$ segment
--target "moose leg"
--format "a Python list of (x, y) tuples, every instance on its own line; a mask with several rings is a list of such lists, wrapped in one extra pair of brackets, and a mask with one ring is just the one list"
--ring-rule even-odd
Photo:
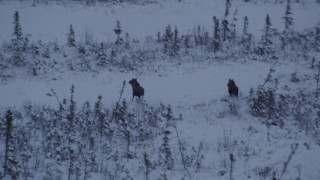
[(236, 87), (235, 92), (236, 97), (238, 97), (239, 91), (238, 87), (237, 89)]

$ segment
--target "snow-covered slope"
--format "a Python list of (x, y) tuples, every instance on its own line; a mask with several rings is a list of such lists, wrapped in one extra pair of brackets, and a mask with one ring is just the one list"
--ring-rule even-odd
[[(1, 84), (1, 109), (5, 110), (10, 107), (20, 109), (22, 105), (29, 104), (47, 105), (57, 108), (59, 104), (54, 97), (45, 95), (53, 89), (60, 99), (70, 99), (70, 86), (75, 85), (74, 98), (80, 108), (85, 101), (94, 103), (99, 95), (103, 96), (102, 103), (109, 108), (119, 99), (123, 80), (127, 81), (136, 76), (145, 90), (145, 103), (155, 107), (161, 104), (170, 104), (176, 118), (181, 113), (183, 120), (176, 123), (179, 136), (185, 146), (187, 155), (192, 154), (191, 147), (195, 148), (195, 153), (200, 146), (200, 152), (203, 159), (198, 170), (189, 169), (191, 175), (186, 177), (193, 179), (229, 179), (229, 154), (234, 153), (235, 159), (233, 176), (237, 179), (263, 179), (262, 177), (270, 177), (273, 171), (280, 173), (284, 167), (284, 163), (288, 160), (293, 145), (299, 144), (298, 148), (293, 157), (288, 168), (282, 179), (293, 179), (299, 176), (303, 179), (315, 180), (320, 178), (319, 153), (320, 147), (313, 141), (311, 136), (306, 134), (290, 121), (286, 121), (284, 129), (272, 125), (269, 130), (262, 121), (249, 115), (249, 111), (246, 98), (249, 94), (250, 88), (255, 88), (264, 82), (271, 66), (267, 64), (258, 62), (248, 62), (244, 64), (235, 62), (228, 63), (214, 63), (205, 65), (189, 64), (171, 67), (169, 63), (161, 73), (147, 72), (141, 74), (113, 72), (106, 71), (98, 74), (87, 73), (71, 73), (61, 74), (62, 78), (57, 80), (17, 80)], [(170, 139), (177, 169), (166, 175), (171, 179), (181, 179), (185, 174), (182, 169), (177, 136), (171, 135)], [(239, 100), (228, 99), (227, 86), (228, 77), (235, 79), (240, 89), (240, 96)], [(126, 84), (122, 98), (128, 101), (129, 109), (135, 109), (139, 102), (131, 99), (131, 87)], [(144, 178), (143, 171), (137, 171), (134, 163), (126, 166), (130, 171), (130, 175), (135, 179)], [(288, 65), (280, 65), (276, 70), (278, 78), (291, 73), (292, 68), (288, 69)], [(237, 115), (232, 115), (229, 108), (228, 101), (236, 101)], [(157, 177), (163, 172), (159, 169), (154, 169), (149, 177)], [(103, 177), (99, 174), (94, 174), (92, 179), (99, 179)], [(150, 153), (151, 158), (155, 157)], [(301, 170), (301, 175), (297, 174)], [(280, 78), (281, 82), (285, 80)]]
[[(95, 40), (108, 41), (115, 39), (113, 30), (116, 25), (116, 21), (119, 20), (124, 30), (133, 38), (144, 41), (147, 36), (155, 36), (159, 31), (162, 32), (167, 25), (177, 26), (181, 34), (191, 32), (199, 25), (210, 32), (213, 27), (213, 15), (222, 20), (225, 9), (225, 2), (220, 0), (203, 0), (199, 1), (185, 0), (181, 2), (173, 1), (168, 1), (158, 4), (150, 4), (146, 6), (140, 6), (129, 4), (124, 4), (112, 6), (104, 6), (106, 5), (84, 7), (84, 5), (73, 4), (68, 6), (40, 5), (33, 7), (27, 2), (22, 4), (14, 2), (10, 3), (2, 3), (0, 6), (0, 41), (9, 40), (13, 32), (12, 24), (14, 11), (20, 11), (22, 28), (25, 34), (30, 34), (30, 39), (36, 41), (40, 39), (43, 41), (53, 41), (57, 40), (61, 43), (65, 43), (69, 25), (72, 24), (76, 33), (76, 37), (84, 37), (86, 32), (93, 34)], [(280, 30), (284, 30), (283, 20), (285, 4), (259, 4), (245, 3), (239, 0), (232, 2), (232, 6), (230, 10), (230, 21), (233, 16), (234, 10), (238, 8), (237, 23), (238, 32), (242, 31), (244, 16), (248, 16), (250, 24), (249, 27), (249, 32), (256, 36), (260, 35), (265, 21), (266, 14), (270, 15), (272, 24)], [(312, 1), (307, 4), (300, 3), (298, 4), (293, 3), (292, 8), (295, 19), (295, 29), (299, 31), (312, 27), (319, 22), (320, 16), (319, 5)]]
[[(43, 179), (48, 178), (67, 179), (72, 154), (62, 148), (74, 148), (79, 145), (70, 143), (70, 138), (79, 137), (75, 141), (87, 140), (81, 144), (85, 149), (76, 161), (81, 179), (149, 179), (167, 179), (184, 179), (197, 180), (222, 179), (270, 179), (275, 178), (283, 180), (299, 179), (316, 180), (320, 179), (320, 147), (314, 132), (320, 132), (309, 128), (317, 125), (303, 126), (304, 121), (294, 119), (299, 115), (287, 115), (282, 121), (284, 125), (270, 125), (266, 117), (253, 116), (250, 107), (250, 89), (257, 90), (260, 85), (274, 88), (277, 94), (288, 95), (289, 107), (296, 107), (301, 92), (307, 96), (297, 110), (289, 109), (288, 112), (301, 112), (300, 116), (313, 114), (305, 118), (309, 122), (317, 122), (318, 102), (313, 93), (318, 87), (315, 76), (319, 73), (316, 67), (310, 67), (319, 61), (319, 54), (306, 52), (306, 57), (296, 57), (266, 61), (240, 59), (220, 60), (208, 55), (208, 61), (197, 62), (186, 60), (181, 63), (169, 58), (153, 62), (152, 68), (142, 68), (137, 71), (120, 71), (116, 68), (105, 69), (97, 72), (64, 71), (43, 77), (21, 76), (0, 81), (0, 125), (4, 125), (7, 119), (6, 110), (11, 109), (17, 119), (15, 123), (18, 130), (29, 129), (30, 133), (22, 134), (19, 138), (32, 137), (29, 148), (17, 156), (26, 158), (31, 153), (30, 161), (23, 159), (22, 167), (33, 166), (29, 169), (22, 169), (20, 178), (28, 177), (27, 171), (31, 172), (29, 179)], [(123, 30), (142, 42), (149, 36), (156, 37), (157, 32), (163, 31), (168, 24), (177, 25), (181, 34), (194, 31), (198, 24), (211, 32), (213, 16), (223, 17), (225, 2), (220, 0), (182, 0), (181, 2), (167, 1), (157, 4), (149, 4), (144, 6), (131, 4), (88, 6), (72, 4), (62, 5), (56, 4), (31, 6), (28, 1), (24, 3), (10, 2), (0, 2), (0, 42), (10, 41), (13, 29), (12, 23), (14, 11), (19, 11), (24, 35), (28, 34), (31, 41), (40, 40), (65, 44), (69, 25), (73, 25), (79, 42), (86, 32), (93, 33), (94, 40), (103, 41), (114, 41), (115, 37), (113, 30), (117, 20), (120, 20)], [(64, 132), (70, 120), (71, 102), (70, 87), (75, 86), (73, 97), (76, 104), (76, 119), (85, 119), (86, 115), (83, 110), (87, 101), (95, 109), (98, 95), (102, 96), (101, 102), (106, 109), (106, 114), (115, 133), (112, 139), (102, 139), (99, 133), (100, 127), (89, 135), (81, 130), (76, 135)], [(236, 7), (238, 11), (237, 30), (241, 32), (244, 15), (250, 19), (249, 31), (259, 39), (266, 14), (270, 14), (272, 25), (280, 31), (283, 30), (283, 17), (286, 4), (260, 3), (247, 3), (240, 1), (232, 1), (231, 16)], [(300, 31), (315, 26), (320, 20), (320, 5), (314, 2), (292, 3), (292, 9), (295, 21), (294, 29)], [(112, 118), (117, 109), (116, 104), (125, 100), (127, 104), (127, 119), (139, 121), (142, 131), (145, 126), (152, 137), (145, 136), (146, 140), (136, 140), (141, 137), (134, 133), (139, 130), (127, 128), (121, 129), (123, 124), (117, 124)], [(165, 131), (172, 131), (168, 136), (174, 163), (173, 169), (163, 168), (161, 162), (161, 145)], [(145, 89), (144, 101), (132, 100), (132, 90), (128, 81), (135, 77)], [(226, 84), (230, 78), (235, 80), (241, 92), (238, 99), (229, 97)], [(0, 163), (4, 166), (5, 146), (4, 126), (0, 126)], [(122, 130), (133, 131), (132, 145), (124, 146), (120, 135)], [(174, 125), (168, 126), (164, 125), (166, 121), (167, 105), (173, 109)], [(54, 141), (46, 137), (61, 137), (53, 149), (44, 149), (42, 145)], [(51, 125), (53, 121), (63, 125), (56, 129), (42, 124), (41, 119)], [(147, 176), (145, 153), (149, 155), (151, 165)], [(156, 117), (157, 123), (146, 126), (148, 117)], [(97, 161), (93, 166), (87, 162), (93, 159)], [(97, 115), (91, 112), (91, 116), (94, 121)], [(23, 149), (25, 144), (21, 143), (17, 148)], [(123, 81), (127, 81), (122, 94)], [(4, 171), (1, 167), (0, 178)], [(313, 56), (316, 62), (310, 62)], [(75, 172), (71, 179), (76, 177)]]

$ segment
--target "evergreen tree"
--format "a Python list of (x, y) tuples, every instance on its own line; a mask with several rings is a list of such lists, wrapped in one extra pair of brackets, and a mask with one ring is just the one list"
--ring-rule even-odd
[(272, 29), (272, 26), (271, 21), (268, 13), (266, 16), (264, 29), (262, 30), (263, 32), (262, 37), (260, 43), (260, 44), (262, 47), (260, 49), (260, 55), (272, 55), (273, 53), (273, 47), (272, 49), (273, 41), (272, 39), (274, 34), (274, 29)]
[(67, 145), (64, 141), (65, 137), (66, 138), (62, 132), (61, 134), (61, 129), (62, 123), (61, 125), (62, 117), (62, 111), (57, 111), (59, 112), (55, 112), (55, 113), (50, 122), (51, 122), (48, 128), (49, 129), (51, 129), (46, 133), (45, 142), (45, 148), (48, 153), (52, 154), (52, 158), (54, 158), (58, 163), (68, 158), (68, 157), (65, 156), (65, 150), (67, 146)]
[(32, 171), (30, 170), (29, 163), (32, 157), (32, 147), (30, 143), (30, 138), (31, 140), (30, 134), (31, 128), (25, 127), (21, 127), (18, 129), (17, 136), (17, 141), (20, 142), (19, 147), (19, 156), (21, 157), (20, 162), (21, 160), (21, 171), (22, 169), (21, 176), (22, 176), (26, 179), (28, 179), (28, 177), (32, 177)]
[(194, 35), (195, 42), (196, 46), (202, 46), (203, 44), (202, 30), (200, 25), (198, 25), (197, 28), (197, 30), (195, 34)]
[(175, 56), (179, 54), (180, 48), (180, 41), (178, 35), (178, 30), (176, 26), (175, 27), (174, 33), (173, 44), (173, 54), (171, 55)]
[(259, 88), (256, 93), (252, 100), (252, 104), (250, 106), (251, 110), (251, 114), (254, 116), (259, 117), (263, 117), (263, 118), (267, 116), (266, 110), (267, 108), (266, 98), (265, 94), (265, 90), (261, 88)]
[(23, 56), (23, 52), (26, 50), (27, 44), (28, 41), (23, 37), (22, 29), (20, 23), (20, 19), (19, 12), (17, 11), (15, 11), (14, 18), (14, 30), (12, 42), (13, 54), (12, 60), (13, 58), (13, 64), (18, 66), (22, 66), (25, 64), (25, 60)]
[(224, 18), (222, 22), (223, 37), (223, 41), (227, 41), (225, 40), (229, 39), (230, 30), (229, 25), (229, 21), (228, 23), (227, 17), (228, 17), (231, 5), (231, 4), (230, 0), (226, 0), (226, 6), (225, 11)]
[(170, 134), (170, 131), (166, 130), (162, 133), (164, 134), (163, 141), (163, 143), (160, 148), (160, 154), (161, 152), (160, 158), (160, 162), (162, 162), (165, 169), (168, 170), (173, 170), (174, 162), (173, 156), (169, 143), (169, 139), (168, 135)]
[(94, 114), (95, 123), (96, 129), (100, 136), (101, 141), (104, 134), (104, 131), (106, 127), (106, 112), (105, 114), (104, 109), (102, 103), (102, 96), (100, 95), (99, 94), (97, 102), (95, 104), (93, 112)]
[(230, 31), (229, 27), (229, 23), (227, 19), (224, 19), (222, 22), (223, 37), (223, 41), (227, 41), (225, 40), (229, 39), (229, 35)]
[(172, 51), (173, 41), (174, 36), (170, 25), (169, 24), (166, 28), (165, 32), (164, 43), (164, 52), (165, 54), (169, 54), (170, 55)]
[(122, 108), (121, 106), (122, 111), (121, 115), (120, 124), (119, 132), (121, 133), (120, 137), (122, 138), (125, 143), (126, 147), (126, 157), (131, 159), (132, 157), (130, 150), (130, 147), (132, 143), (133, 139), (133, 133), (132, 131), (134, 130), (133, 121), (132, 116), (133, 118), (133, 114), (129, 113), (128, 110), (128, 106), (126, 100), (124, 99), (122, 103)]
[(115, 35), (116, 33), (117, 38), (115, 43), (118, 45), (125, 43), (124, 42), (123, 38), (121, 37), (122, 31), (121, 24), (120, 26), (120, 22), (121, 21), (117, 20), (115, 30), (114, 28)]
[(93, 37), (93, 33), (91, 31), (90, 33), (88, 29), (86, 29), (85, 36), (85, 44), (88, 45), (93, 45), (94, 43)]
[(36, 76), (38, 75), (40, 70), (41, 70), (42, 66), (41, 62), (39, 58), (40, 52), (38, 45), (34, 43), (32, 43), (31, 46), (31, 51), (32, 57), (34, 61), (33, 62), (33, 75)]
[(206, 49), (210, 49), (209, 44), (210, 46), (210, 41), (209, 32), (205, 32), (203, 35), (203, 45), (206, 47), (208, 48)]
[(302, 90), (298, 92), (296, 96), (293, 100), (292, 102), (293, 102), (292, 114), (294, 118), (298, 123), (299, 127), (300, 128), (305, 130), (307, 134), (311, 127), (312, 122), (312, 118), (310, 117), (312, 113), (312, 106), (311, 108), (310, 103), (308, 100), (308, 96), (309, 95), (305, 94)]
[(267, 119), (273, 121), (275, 120), (276, 108), (276, 104), (274, 92), (273, 90), (269, 89), (266, 93), (266, 101), (267, 115)]
[(80, 164), (76, 162), (78, 158), (79, 154), (78, 150), (77, 133), (77, 128), (76, 109), (76, 104), (74, 100), (74, 85), (72, 85), (71, 90), (70, 88), (71, 94), (69, 107), (69, 111), (67, 115), (68, 124), (67, 128), (68, 142), (68, 152), (69, 160), (68, 179), (70, 180), (72, 176), (77, 176), (78, 171), (78, 167)]
[(189, 50), (191, 46), (190, 45), (190, 36), (186, 35), (188, 36), (184, 36), (183, 41), (184, 39), (184, 44), (183, 42), (184, 45), (186, 55), (187, 54), (189, 54)]
[(291, 1), (289, 0), (287, 0), (287, 4), (285, 14), (286, 15), (282, 18), (285, 20), (285, 33), (288, 33), (292, 31), (293, 29), (293, 19), (291, 9)]
[(20, 49), (22, 52), (23, 48), (22, 50), (24, 44), (24, 40), (22, 30), (20, 23), (20, 19), (19, 12), (17, 11), (15, 11), (14, 18), (14, 30), (13, 37), (14, 45), (18, 48), (22, 48)]
[(229, 13), (231, 6), (231, 0), (226, 0), (225, 15), (224, 13), (225, 20), (229, 14)]
[(244, 17), (244, 21), (243, 30), (242, 39), (246, 39), (248, 37), (248, 33), (249, 21), (247, 16)]
[[(0, 70), (4, 69), (5, 67), (5, 63), (6, 63), (4, 59), (4, 54), (3, 56), (2, 52), (0, 52)], [(1, 132), (0, 134), (1, 136)], [(0, 74), (1, 74), (1, 73), (0, 72)], [(0, 125), (1, 125), (1, 124), (0, 123)], [(1, 130), (1, 129), (0, 128), (0, 130)]]
[(69, 32), (67, 35), (67, 45), (70, 47), (76, 47), (75, 34), (74, 29), (73, 31), (73, 27), (70, 23)]
[(163, 41), (163, 40), (160, 32), (158, 32), (157, 35), (157, 41), (155, 42), (160, 43)]
[(236, 26), (237, 20), (238, 10), (237, 7), (234, 13), (231, 25), (230, 36), (231, 40), (233, 40), (233, 42), (236, 38)]
[(53, 46), (54, 53), (55, 51), (56, 53), (60, 51), (60, 48), (57, 41), (56, 40), (53, 44), (54, 48)]
[(233, 153), (231, 153), (229, 154), (230, 164), (230, 180), (233, 180), (233, 176), (231, 175), (233, 175), (233, 171), (234, 167), (233, 166), (235, 165), (233, 165), (235, 161), (235, 159)]
[(92, 142), (91, 138), (94, 137), (94, 119), (92, 118), (93, 114), (90, 103), (88, 102), (89, 101), (85, 102), (81, 109), (79, 116), (80, 128), (80, 132), (82, 137), (86, 137), (86, 142), (90, 148), (91, 149), (93, 149), (95, 142)]
[(287, 4), (286, 8), (285, 15), (283, 18), (285, 22), (285, 28), (283, 34), (281, 38), (282, 44), (282, 48), (285, 49), (285, 47), (289, 44), (291, 40), (293, 35), (292, 36), (293, 30), (293, 19), (291, 9), (291, 1), (289, 0), (287, 0)]
[(165, 119), (167, 129), (169, 127), (172, 127), (174, 123), (173, 120), (174, 122), (173, 113), (170, 105), (166, 106), (168, 107), (163, 107), (164, 111), (164, 113), (162, 115)]
[[(83, 174), (85, 179), (89, 178), (92, 171), (96, 172), (98, 168), (97, 156), (97, 152), (98, 148), (99, 147), (101, 142), (97, 142), (98, 135), (97, 131), (95, 129), (96, 121), (94, 113), (89, 102), (87, 100), (81, 109), (79, 116), (80, 130), (81, 136), (83, 140), (80, 143), (79, 154), (82, 161), (83, 167)], [(109, 141), (105, 141), (101, 147), (103, 147), (105, 142), (106, 143)]]
[(31, 48), (32, 57), (35, 58), (36, 58), (40, 55), (40, 51), (38, 45), (34, 43), (32, 43)]
[(50, 57), (50, 50), (47, 46), (44, 50), (44, 53), (43, 51), (42, 57), (47, 58), (49, 59)]
[(262, 39), (262, 43), (264, 47), (267, 47), (271, 45), (272, 43), (271, 39), (272, 33), (271, 35), (272, 27), (271, 21), (268, 13), (266, 16), (265, 22), (265, 26), (263, 32)]
[(276, 111), (275, 115), (276, 123), (280, 125), (281, 128), (284, 123), (284, 118), (288, 116), (289, 112), (289, 106), (288, 102), (287, 97), (281, 94), (279, 95), (279, 99), (276, 103)]
[(14, 131), (13, 133), (14, 128), (13, 121), (13, 115), (11, 111), (12, 110), (8, 110), (5, 117), (6, 121), (6, 129), (5, 140), (6, 138), (5, 145), (5, 156), (4, 169), (4, 173), (3, 177), (7, 177), (8, 176), (12, 179), (16, 180), (19, 179), (20, 171), (20, 166), (16, 156), (17, 153), (14, 151), (18, 151), (15, 148)]
[(274, 122), (276, 119), (276, 106), (277, 106), (273, 88), (271, 89), (266, 90), (262, 88), (259, 88), (256, 93), (256, 97), (253, 98), (253, 101), (251, 105), (251, 112), (253, 116), (259, 117), (266, 118), (268, 122), (274, 123)]
[(250, 49), (251, 41), (251, 34), (248, 33), (248, 31), (249, 21), (247, 16), (245, 16), (244, 19), (243, 32), (241, 40), (244, 48), (245, 53), (248, 54)]
[(213, 52), (215, 53), (220, 50), (221, 46), (220, 30), (219, 24), (219, 20), (214, 16), (213, 18), (214, 26), (213, 41), (212, 39)]
[(104, 43), (100, 43), (100, 45), (97, 51), (97, 55), (96, 59), (97, 61), (97, 65), (101, 67), (106, 67), (107, 63), (107, 54), (105, 52)]
[(130, 38), (128, 33), (125, 33), (125, 48), (128, 49), (130, 48)]
[(116, 48), (112, 47), (110, 54), (110, 60), (113, 65), (115, 65), (116, 64), (117, 56)]

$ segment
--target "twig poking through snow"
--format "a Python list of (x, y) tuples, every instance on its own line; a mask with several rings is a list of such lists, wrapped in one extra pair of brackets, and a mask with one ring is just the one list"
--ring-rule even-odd
[(121, 99), (122, 95), (123, 94), (126, 83), (125, 79), (123, 82), (123, 84), (122, 89), (121, 89), (119, 98), (117, 102), (118, 105)]
[(294, 143), (296, 144), (291, 144), (291, 151), (289, 156), (288, 157), (287, 161), (284, 162), (284, 164), (283, 168), (281, 172), (281, 174), (278, 179), (281, 180), (282, 177), (284, 173), (285, 173), (288, 166), (291, 160), (297, 149), (299, 145), (298, 143)]

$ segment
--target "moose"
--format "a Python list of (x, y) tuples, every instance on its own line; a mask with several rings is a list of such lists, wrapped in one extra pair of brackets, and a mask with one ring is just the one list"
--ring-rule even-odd
[(131, 83), (133, 94), (132, 99), (133, 101), (134, 96), (136, 96), (140, 99), (144, 97), (144, 88), (140, 86), (139, 81), (138, 83), (137, 78), (134, 78), (130, 80), (129, 83), (130, 85)]
[(229, 79), (227, 86), (228, 86), (228, 90), (229, 94), (232, 98), (232, 96), (238, 97), (239, 89), (236, 85), (233, 79)]

